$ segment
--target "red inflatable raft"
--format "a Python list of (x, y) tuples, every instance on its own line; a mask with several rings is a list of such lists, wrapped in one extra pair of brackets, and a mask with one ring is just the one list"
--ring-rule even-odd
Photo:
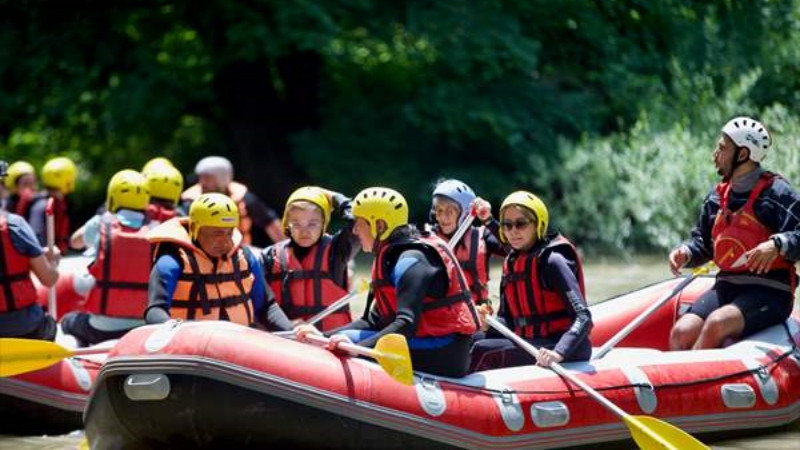
[(0, 434), (30, 435), (51, 434), (62, 434), (82, 428), (82, 415), (91, 390), (105, 356), (105, 354), (82, 357), (67, 358), (52, 366), (36, 371), (0, 379)]
[[(377, 364), (367, 360), (337, 356), (323, 349), (232, 324), (218, 322), (176, 323), (138, 328), (121, 339), (103, 367), (85, 413), (86, 433), (93, 448), (428, 448), (516, 449), (521, 448), (551, 448), (616, 442), (631, 447), (629, 431), (622, 422), (586, 394), (551, 371), (532, 366), (484, 371), (457, 380), (416, 373), (413, 387), (393, 381)], [(679, 352), (665, 352), (669, 329), (677, 316), (713, 281), (702, 277), (661, 309), (605, 357), (591, 362), (563, 364), (565, 368), (629, 413), (654, 416), (702, 438), (706, 433), (777, 427), (800, 417), (800, 321), (796, 317), (721, 349)], [(594, 345), (599, 346), (630, 320), (675, 286), (679, 280), (669, 280), (591, 307), (595, 318)]]

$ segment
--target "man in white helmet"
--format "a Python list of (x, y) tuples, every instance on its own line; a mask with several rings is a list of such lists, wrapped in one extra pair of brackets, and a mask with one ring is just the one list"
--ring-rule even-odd
[(800, 197), (785, 179), (760, 167), (771, 145), (771, 136), (764, 125), (750, 117), (736, 117), (723, 126), (713, 157), (716, 168), (722, 179), (706, 197), (699, 219), (688, 240), (670, 252), (669, 258), (671, 269), (676, 275), (683, 266), (696, 267), (712, 259), (720, 269), (714, 287), (701, 296), (673, 327), (669, 344), (673, 350), (711, 348), (721, 346), (726, 339), (746, 336), (783, 321), (791, 314), (797, 280), (795, 263), (800, 257)]
[(200, 160), (195, 167), (195, 172), (198, 177), (198, 182), (184, 191), (181, 197), (181, 203), (187, 211), (193, 201), (204, 193), (216, 192), (225, 194), (232, 198), (239, 208), (240, 214), (240, 220), (239, 229), (242, 234), (244, 244), (252, 244), (261, 247), (268, 245), (267, 239), (274, 243), (286, 239), (281, 224), (280, 218), (275, 211), (267, 206), (252, 192), (243, 184), (233, 181), (233, 167), (229, 159), (219, 156), (209, 156)]

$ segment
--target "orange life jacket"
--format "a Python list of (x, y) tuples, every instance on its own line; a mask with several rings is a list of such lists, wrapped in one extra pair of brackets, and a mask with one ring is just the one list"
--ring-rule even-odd
[(573, 321), (567, 306), (557, 292), (544, 286), (541, 280), (540, 261), (546, 261), (551, 252), (557, 251), (576, 262), (576, 274), (582, 295), (585, 299), (585, 290), (582, 263), (573, 244), (561, 235), (557, 235), (539, 251), (521, 253), (513, 252), (506, 257), (503, 266), (503, 275), (501, 283), (501, 297), (512, 318), (514, 332), (521, 337), (529, 339), (541, 339), (558, 338), (569, 329)]
[[(255, 279), (241, 245), (241, 236), (238, 231), (234, 231), (234, 247), (226, 257), (213, 260), (201, 249), (194, 245), (188, 233), (188, 218), (174, 218), (153, 229), (148, 235), (150, 242), (159, 246), (166, 243), (175, 245), (180, 256), (183, 270), (176, 285), (170, 309), (171, 318), (187, 320), (226, 320), (249, 326), (254, 322), (252, 303), (249, 296)], [(156, 248), (155, 255), (160, 254)]]
[(485, 303), (489, 300), (488, 286), (489, 276), (489, 260), (487, 254), (487, 249), (485, 240), (483, 239), (484, 227), (470, 227), (459, 242), (455, 246), (454, 253), (458, 262), (464, 273), (469, 287), (473, 302), (477, 305)]
[(380, 244), (377, 256), (372, 266), (372, 293), (376, 301), (376, 308), (383, 321), (388, 323), (394, 320), (397, 310), (397, 291), (387, 278), (389, 274), (384, 273), (384, 259), (395, 245), (419, 249), (429, 255), (437, 255), (443, 263), (448, 277), (448, 290), (443, 298), (424, 297), (421, 317), (417, 320), (416, 337), (434, 337), (454, 334), (472, 335), (478, 329), (479, 325), (476, 311), (471, 299), (464, 275), (454, 256), (442, 239), (435, 235), (424, 233), (418, 238), (408, 238), (393, 242), (384, 242)]
[(8, 223), (7, 213), (0, 211), (0, 314), (24, 308), (36, 302), (37, 298), (36, 291), (31, 276), (29, 259), (15, 250), (11, 241)]
[[(266, 277), (279, 303), (289, 319), (307, 319), (348, 294), (348, 289), (336, 283), (330, 265), (330, 256), (333, 238), (326, 234), (309, 251), (302, 261), (297, 260), (289, 239), (280, 242), (269, 248), (264, 261)], [(350, 323), (352, 319), (349, 306), (345, 307), (325, 318), (318, 327), (324, 332)]]
[[(252, 218), (250, 218), (245, 201), (245, 196), (248, 191), (248, 187), (238, 182), (232, 181), (228, 186), (226, 194), (237, 204), (240, 215), (240, 220), (238, 228), (242, 235), (243, 244), (247, 245), (251, 244), (252, 240), (251, 232), (252, 226)], [(181, 200), (191, 202), (200, 196), (203, 192), (200, 184), (195, 184), (182, 193)]]
[(94, 276), (96, 282), (89, 294), (86, 305), (86, 312), (113, 317), (136, 318), (141, 319), (148, 302), (148, 283), (150, 271), (150, 243), (146, 237), (149, 227), (145, 225), (138, 229), (123, 226), (114, 214), (107, 212), (102, 216), (96, 258), (89, 267), (88, 272)]
[[(720, 183), (717, 187), (717, 191), (720, 197), (720, 209), (716, 216), (712, 229), (712, 237), (714, 249), (714, 261), (721, 270), (728, 272), (747, 272), (747, 264), (741, 259), (745, 253), (759, 244), (769, 239), (774, 232), (769, 229), (759, 221), (754, 212), (754, 204), (761, 193), (770, 186), (778, 175), (766, 171), (758, 180), (750, 193), (746, 202), (741, 208), (734, 212), (730, 211), (728, 207), (732, 186), (730, 182)], [(770, 270), (783, 269), (793, 269), (794, 264), (779, 255), (770, 266)]]

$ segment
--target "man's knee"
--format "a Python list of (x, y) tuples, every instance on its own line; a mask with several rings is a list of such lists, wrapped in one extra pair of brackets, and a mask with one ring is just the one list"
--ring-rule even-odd
[(710, 314), (703, 327), (703, 332), (716, 341), (720, 343), (727, 337), (737, 336), (743, 330), (744, 324), (744, 319), (738, 308), (728, 305), (715, 311)]
[(691, 347), (697, 338), (703, 326), (703, 319), (695, 314), (686, 314), (679, 319), (672, 329), (670, 335), (670, 346), (671, 350), (684, 350)]

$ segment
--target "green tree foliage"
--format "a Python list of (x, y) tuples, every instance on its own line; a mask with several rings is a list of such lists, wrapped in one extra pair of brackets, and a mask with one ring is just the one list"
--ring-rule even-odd
[[(137, 167), (153, 156), (166, 155), (188, 173), (199, 156), (215, 153), (231, 156), (241, 178), (276, 207), (296, 185), (312, 182), (353, 194), (367, 185), (388, 185), (406, 194), (417, 218), (425, 218), (433, 182), (443, 176), (461, 178), (497, 205), (512, 190), (523, 188), (539, 192), (553, 209), (554, 223), (585, 246), (608, 250), (665, 248), (677, 242), (691, 225), (702, 197), (715, 180), (710, 154), (720, 126), (734, 114), (760, 116), (776, 134), (776, 148), (768, 163), (786, 170), (797, 141), (798, 71), (800, 37), (798, 0), (745, 1), (455, 0), (426, 1), (314, 0), (289, 2), (276, 0), (185, 2), (158, 0), (109, 2), (7, 1), (0, 8), (0, 146), (4, 157), (41, 163), (52, 154), (67, 154), (80, 162), (82, 189), (78, 197), (84, 204), (98, 203), (109, 175), (124, 167)], [(789, 168), (789, 181), (799, 179)]]

